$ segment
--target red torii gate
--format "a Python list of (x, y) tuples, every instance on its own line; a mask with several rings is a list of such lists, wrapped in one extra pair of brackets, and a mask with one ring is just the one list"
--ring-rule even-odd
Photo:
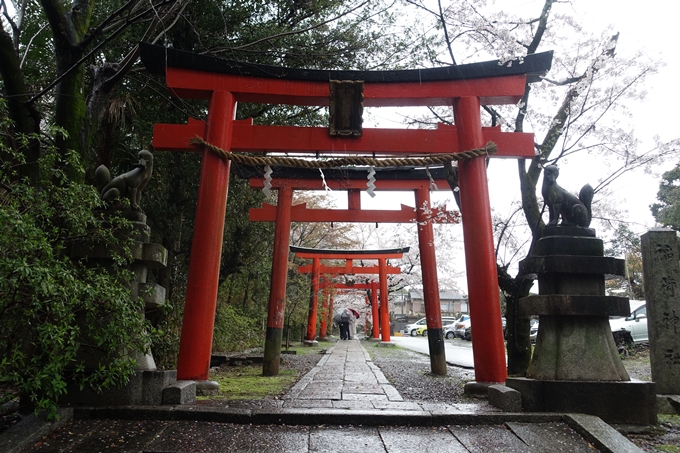
[[(370, 304), (372, 308), (373, 320), (373, 338), (378, 340), (379, 336), (377, 297), (378, 283), (373, 280), (369, 283), (341, 284), (329, 279), (333, 276), (348, 275), (378, 275), (380, 272), (380, 266), (354, 266), (352, 259), (346, 259), (346, 266), (330, 266), (322, 264), (319, 267), (319, 274), (323, 276), (326, 281), (320, 284), (324, 291), (324, 299), (322, 305), (322, 310), (326, 310), (325, 317), (323, 311), (321, 317), (319, 338), (326, 338), (328, 320), (332, 318), (333, 306), (332, 296), (328, 291), (329, 287), (336, 289), (345, 289), (350, 290), (355, 289), (371, 291), (371, 299)], [(313, 274), (314, 270), (314, 266), (310, 264), (298, 266), (298, 273), (305, 274)], [(401, 269), (398, 267), (386, 265), (386, 275), (397, 275), (401, 273)], [(332, 298), (328, 302), (328, 296)], [(310, 304), (314, 302), (310, 299)]]
[(372, 340), (380, 340), (380, 327), (378, 319), (378, 282), (372, 280), (368, 283), (357, 283), (351, 284), (347, 283), (329, 282), (327, 285), (332, 287), (336, 291), (352, 292), (353, 291), (371, 291), (371, 301), (368, 300), (368, 293), (366, 296), (366, 305), (371, 305), (371, 315), (373, 319), (372, 327), (373, 331)]
[[(515, 103), (523, 96), (528, 75), (535, 80), (550, 69), (552, 53), (528, 55), (520, 60), (501, 63), (496, 61), (429, 69), (398, 71), (349, 71), (299, 70), (241, 63), (142, 43), (139, 48), (142, 60), (150, 72), (166, 75), (166, 85), (175, 96), (209, 100), (207, 123), (202, 126), (192, 123), (185, 125), (155, 125), (153, 146), (160, 150), (188, 150), (187, 140), (197, 135), (213, 145), (230, 151), (311, 152), (326, 151), (373, 155), (382, 154), (454, 153), (483, 147), (490, 139), (498, 145), (498, 156), (530, 158), (534, 156), (533, 134), (501, 132), (498, 128), (482, 128), (480, 105)], [(204, 380), (208, 377), (230, 164), (204, 148), (178, 365), (178, 380)], [(473, 345), (476, 378), (479, 383), (505, 382), (506, 374), (491, 220), (484, 157), (479, 157), (459, 163), (459, 179), (471, 317), (476, 319), (476, 340)], [(432, 130), (364, 130), (361, 137), (330, 136), (326, 128), (255, 126), (235, 123), (236, 102), (250, 102), (329, 106), (330, 80), (364, 81), (363, 106), (453, 106), (456, 125)], [(268, 319), (267, 342), (278, 341), (280, 347), (282, 319)], [(279, 200), (284, 203), (286, 198), (284, 189), (279, 191)], [(284, 304), (286, 299), (270, 300), (270, 304)]]
[(369, 302), (368, 295), (366, 295), (366, 304), (371, 306), (371, 312), (373, 321), (372, 324), (372, 340), (380, 340), (380, 328), (378, 311), (378, 291), (379, 283), (372, 279), (369, 283), (356, 283), (351, 285), (332, 282), (329, 284), (336, 290), (343, 290), (347, 292), (364, 290), (371, 293), (371, 298)]
[(310, 303), (306, 341), (314, 341), (316, 336), (316, 328), (319, 282), (321, 271), (320, 259), (336, 260), (343, 259), (350, 265), (340, 269), (347, 270), (352, 270), (352, 261), (356, 259), (377, 260), (380, 290), (380, 303), (383, 308), (381, 318), (382, 342), (390, 342), (389, 324), (387, 268), (387, 259), (399, 259), (409, 251), (409, 247), (394, 249), (372, 250), (340, 250), (314, 249), (290, 246), (290, 250), (300, 258), (313, 260), (312, 267), (312, 295), (310, 299)]
[[(324, 170), (326, 187), (336, 190), (346, 190), (348, 197), (348, 209), (309, 209), (303, 204), (290, 207), (287, 202), (272, 206), (265, 203), (262, 208), (250, 209), (250, 221), (277, 221), (276, 230), (289, 231), (289, 226), (279, 225), (280, 219), (288, 218), (292, 221), (305, 222), (324, 222), (417, 223), (418, 236), (424, 291), (426, 317), (428, 321), (428, 342), (430, 353), (431, 371), (435, 374), (446, 375), (446, 363), (434, 242), (433, 223), (459, 223), (458, 212), (450, 212), (443, 208), (432, 207), (430, 201), (430, 190), (449, 187), (442, 167), (429, 170), (405, 169), (378, 169), (375, 174), (375, 191), (396, 190), (414, 192), (417, 209), (404, 205), (398, 210), (361, 210), (360, 191), (366, 188), (367, 169), (353, 168)], [(292, 198), (292, 190), (324, 190), (324, 185), (318, 173), (312, 170), (283, 168), (276, 167), (269, 185), (274, 189), (291, 191), (284, 196)], [(277, 319), (273, 311), (282, 309), (271, 304), (272, 300), (285, 297), (287, 257), (281, 254), (272, 265), (272, 280), (276, 280), (278, 295), (272, 291), (270, 297), (269, 320)], [(263, 368), (265, 375), (276, 374), (278, 369), (280, 350), (278, 341), (265, 344)], [(254, 188), (264, 188), (264, 178), (250, 176), (250, 185)], [(276, 236), (275, 249), (287, 247), (287, 235)], [(277, 211), (290, 209), (290, 215), (280, 215)]]

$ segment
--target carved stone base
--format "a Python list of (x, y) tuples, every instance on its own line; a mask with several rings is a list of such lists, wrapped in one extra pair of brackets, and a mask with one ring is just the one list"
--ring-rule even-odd
[(622, 424), (651, 425), (657, 423), (655, 384), (651, 382), (634, 381), (622, 382), (587, 381), (562, 381), (540, 380), (524, 378), (507, 378), (506, 386), (521, 392), (522, 410), (529, 412), (544, 412), (583, 413), (598, 416), (607, 423)]
[(532, 360), (526, 374), (528, 378), (545, 380), (586, 381), (630, 381), (629, 377), (622, 363), (615, 344), (607, 317), (575, 316), (541, 316), (539, 330)]

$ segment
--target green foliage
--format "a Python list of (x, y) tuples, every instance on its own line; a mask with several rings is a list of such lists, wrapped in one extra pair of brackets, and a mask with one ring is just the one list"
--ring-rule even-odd
[(627, 275), (623, 277), (618, 277), (605, 282), (607, 290), (611, 291), (616, 290), (622, 290), (626, 292), (630, 298), (640, 300), (645, 299), (640, 235), (632, 230), (625, 224), (621, 223), (614, 232), (614, 237), (608, 242), (608, 247), (605, 251), (605, 256), (621, 257), (625, 258)]
[[(144, 351), (150, 335), (140, 311), (143, 307), (142, 301), (131, 301), (126, 282), (130, 275), (90, 266), (86, 263), (70, 260), (68, 251), (74, 244), (86, 238), (110, 246), (114, 246), (112, 230), (99, 227), (93, 212), (102, 203), (93, 187), (68, 181), (64, 168), (75, 168), (83, 171), (74, 152), (61, 157), (53, 147), (43, 146), (40, 163), (41, 177), (39, 187), (18, 178), (14, 163), (22, 157), (7, 148), (0, 149), (0, 156), (10, 156), (0, 161), (0, 249), (0, 370), (0, 384), (15, 385), (35, 409), (47, 409), (50, 417), (56, 416), (57, 401), (66, 393), (67, 383), (71, 380), (82, 388), (86, 386), (98, 389), (124, 384), (133, 372), (135, 361), (122, 351)], [(96, 356), (96, 369), (88, 369), (85, 351)], [(10, 126), (4, 120), (0, 125), (4, 133)], [(125, 255), (120, 253), (119, 262), (125, 262)]]
[(652, 214), (658, 223), (662, 225), (676, 230), (680, 230), (680, 165), (669, 171), (664, 173), (662, 177), (657, 195), (659, 203), (655, 203), (650, 206)]
[(242, 351), (260, 346), (264, 343), (264, 333), (260, 326), (261, 319), (253, 316), (237, 306), (231, 305), (222, 297), (218, 297), (213, 344), (213, 350), (223, 352)]

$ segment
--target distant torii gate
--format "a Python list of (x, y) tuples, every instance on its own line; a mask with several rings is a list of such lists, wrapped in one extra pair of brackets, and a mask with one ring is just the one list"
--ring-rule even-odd
[[(342, 285), (329, 279), (333, 276), (350, 275), (380, 275), (380, 266), (353, 266), (353, 259), (346, 259), (346, 266), (331, 266), (320, 264), (318, 271), (320, 275), (327, 279), (325, 284), (320, 284), (324, 290), (324, 300), (322, 304), (323, 310), (326, 310), (326, 316), (322, 313), (320, 324), (320, 338), (325, 338), (327, 333), (326, 329), (328, 320), (332, 318), (333, 306), (332, 301), (328, 302), (328, 288), (339, 289), (363, 289), (371, 292), (371, 305), (373, 317), (373, 339), (379, 339), (379, 332), (377, 299), (378, 283), (373, 280), (369, 283), (358, 283), (350, 285), (348, 284)], [(314, 264), (302, 265), (298, 267), (298, 273), (305, 274), (314, 274)], [(401, 269), (398, 267), (387, 265), (385, 269), (387, 275), (397, 275), (401, 273)], [(312, 295), (310, 298), (310, 305), (315, 302)], [(312, 283), (312, 291), (314, 291), (314, 286)], [(389, 339), (383, 339), (383, 341), (389, 341)]]
[(380, 303), (383, 308), (380, 321), (382, 332), (382, 342), (390, 342), (389, 324), (387, 268), (386, 259), (399, 259), (409, 251), (409, 247), (396, 249), (370, 250), (340, 250), (314, 249), (290, 246), (291, 251), (300, 258), (313, 260), (312, 267), (312, 294), (310, 298), (310, 304), (308, 320), (308, 326), (306, 340), (313, 341), (316, 336), (316, 328), (319, 282), (321, 271), (320, 260), (339, 260), (344, 259), (348, 265), (344, 270), (359, 270), (363, 268), (353, 266), (351, 261), (357, 259), (378, 260), (378, 267), (380, 294)]
[[(501, 132), (498, 128), (482, 128), (480, 106), (484, 104), (515, 104), (523, 96), (528, 75), (533, 82), (550, 69), (552, 53), (528, 55), (519, 60), (504, 62), (495, 61), (437, 68), (399, 71), (339, 71), (292, 69), (242, 63), (141, 43), (140, 48), (141, 59), (150, 72), (166, 76), (166, 83), (174, 96), (209, 100), (207, 123), (191, 121), (186, 125), (155, 125), (153, 144), (156, 150), (189, 150), (188, 141), (196, 135), (224, 150), (253, 152), (310, 153), (324, 152), (381, 155), (455, 153), (484, 147), (488, 140), (498, 145), (498, 156), (529, 158), (534, 156), (534, 134)], [(177, 374), (181, 380), (208, 380), (230, 165), (204, 146)], [(506, 372), (491, 218), (484, 156), (459, 163), (459, 179), (471, 317), (476, 320), (473, 347), (477, 383), (505, 382)], [(452, 106), (456, 125), (430, 130), (402, 130), (366, 129), (357, 136), (330, 135), (327, 128), (309, 127), (256, 126), (235, 122), (236, 102), (271, 103), (326, 106), (330, 104), (330, 80), (361, 82), (363, 106)], [(281, 342), (283, 319), (268, 319), (267, 342)], [(270, 300), (270, 304), (284, 304), (286, 299)]]
[(335, 291), (344, 290), (347, 292), (351, 291), (364, 290), (371, 293), (370, 300), (367, 294), (366, 296), (366, 304), (371, 306), (372, 324), (372, 339), (376, 340), (380, 340), (380, 328), (378, 300), (378, 293), (379, 283), (374, 280), (371, 280), (366, 283), (360, 283), (351, 285), (347, 284), (340, 284), (336, 282), (330, 283)]

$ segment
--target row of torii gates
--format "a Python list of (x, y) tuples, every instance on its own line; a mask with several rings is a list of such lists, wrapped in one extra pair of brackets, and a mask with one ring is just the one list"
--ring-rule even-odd
[[(496, 61), (418, 70), (386, 71), (349, 71), (309, 70), (249, 64), (144, 44), (140, 46), (142, 61), (150, 72), (165, 76), (167, 86), (175, 97), (209, 100), (207, 121), (189, 120), (186, 125), (155, 125), (153, 143), (155, 150), (196, 151), (188, 142), (197, 136), (216, 148), (236, 153), (315, 154), (323, 153), (373, 157), (388, 156), (451, 155), (452, 161), (461, 153), (484, 148), (489, 141), (497, 145), (497, 153), (489, 157), (528, 158), (535, 156), (533, 133), (502, 133), (499, 127), (481, 127), (481, 105), (516, 104), (524, 94), (527, 81), (538, 81), (550, 68), (553, 53), (536, 54), (503, 63)], [(178, 380), (208, 380), (230, 167), (230, 160), (218, 156), (208, 145), (201, 147), (203, 155), (177, 372)], [(459, 161), (458, 168), (470, 311), (476, 327), (473, 348), (476, 381), (480, 384), (504, 382), (507, 377), (485, 160), (484, 156)], [(276, 222), (271, 288), (265, 345), (264, 375), (278, 374), (285, 302), (286, 272), (290, 226), (291, 221), (346, 221), (351, 214), (358, 221), (376, 221), (360, 209), (358, 189), (347, 177), (334, 178), (324, 171), (329, 187), (348, 190), (349, 209), (323, 215), (323, 220), (312, 220), (319, 213), (292, 205), (292, 191), (321, 189), (321, 178), (283, 177), (277, 171), (271, 186), (278, 191), (277, 207), (264, 206), (260, 212)], [(406, 217), (419, 219), (419, 236), (426, 307), (436, 307), (436, 313), (427, 311), (429, 348), (437, 363), (444, 355), (434, 245), (426, 236), (432, 225), (424, 215), (430, 212), (430, 177), (411, 180), (396, 176), (395, 170), (382, 180), (377, 173), (376, 190), (414, 190), (417, 209), (404, 209)], [(456, 125), (427, 129), (362, 129), (362, 107), (452, 106)], [(250, 120), (235, 121), (236, 102), (316, 106), (329, 106), (331, 127), (255, 126)], [(264, 187), (264, 178), (251, 178), (251, 187)], [(391, 219), (399, 216), (401, 211), (388, 211)]]
[[(366, 291), (366, 304), (371, 306), (372, 324), (372, 339), (379, 339), (382, 331), (382, 343), (390, 343), (390, 323), (388, 301), (388, 275), (401, 274), (401, 268), (387, 264), (387, 260), (402, 258), (403, 254), (409, 252), (409, 247), (395, 249), (373, 250), (333, 250), (313, 249), (291, 246), (290, 250), (300, 258), (312, 259), (312, 265), (302, 265), (297, 268), (299, 273), (312, 275), (310, 303), (305, 340), (311, 343), (316, 337), (316, 326), (319, 290), (323, 292), (322, 311), (319, 321), (320, 326), (319, 339), (327, 338), (327, 325), (332, 322), (334, 293), (340, 291), (348, 292), (355, 291)], [(342, 276), (349, 277), (359, 275), (378, 275), (378, 282), (374, 279), (366, 279), (365, 283), (348, 282), (340, 283), (336, 279)], [(363, 260), (377, 260), (379, 264), (367, 266), (355, 266), (353, 261), (358, 259)], [(329, 266), (321, 263), (321, 259), (328, 260), (345, 260), (345, 266)], [(378, 303), (378, 292), (380, 288), (380, 311)]]

